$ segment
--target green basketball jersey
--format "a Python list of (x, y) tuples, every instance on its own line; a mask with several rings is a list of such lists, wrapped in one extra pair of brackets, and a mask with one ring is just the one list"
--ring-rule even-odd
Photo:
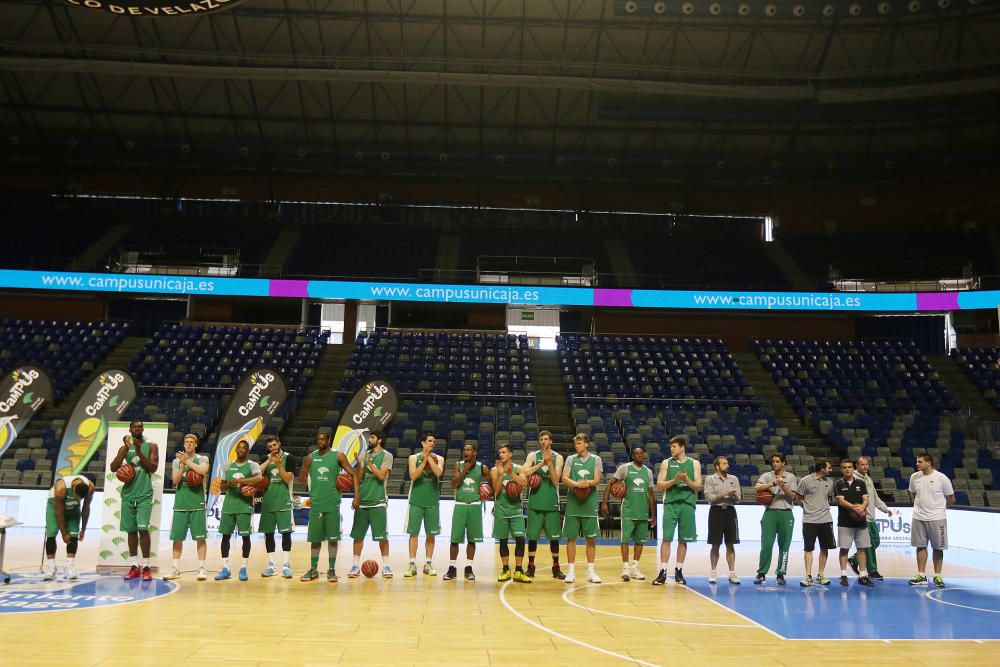
[[(380, 480), (366, 468), (364, 477), (360, 485), (360, 507), (372, 507), (387, 506), (386, 480)], [(392, 456), (383, 449), (377, 454), (366, 454), (367, 458), (376, 469), (381, 469), (386, 458)]]
[[(66, 493), (64, 500), (64, 515), (68, 516), (73, 513), (78, 513), (81, 508), (80, 500), (73, 491), (73, 485), (76, 480), (83, 480), (89, 484), (89, 479), (82, 475), (69, 475), (58, 478), (64, 482)], [(54, 507), (55, 501), (55, 485), (49, 489), (48, 500), (48, 504)]]
[(310, 454), (310, 467), (309, 471), (311, 506), (312, 510), (326, 512), (337, 511), (340, 505), (341, 495), (335, 483), (340, 470), (337, 450), (330, 449), (325, 455), (321, 455), (317, 449)]
[[(439, 479), (431, 470), (429, 465), (417, 480), (413, 481), (410, 488), (409, 500), (409, 504), (418, 507), (432, 507), (438, 505), (440, 492), (439, 487)], [(422, 463), (424, 458), (422, 453), (416, 455), (416, 466), (419, 467)]]
[[(695, 506), (697, 498), (697, 493), (686, 485), (682, 483), (678, 483), (665, 491), (663, 500), (665, 504), (680, 503), (684, 503)], [(695, 460), (689, 457), (685, 458), (684, 462), (679, 462), (672, 457), (664, 461), (668, 467), (668, 471), (666, 477), (666, 481), (672, 480), (682, 471), (686, 473), (689, 480), (695, 480)]]
[(514, 479), (512, 473), (516, 473), (521, 470), (521, 466), (512, 463), (511, 471), (503, 474), (501, 490), (496, 497), (494, 507), (494, 514), (495, 518), (510, 518), (520, 516), (522, 513), (520, 495), (515, 498), (511, 498), (506, 491), (508, 483)]
[(623, 481), (626, 486), (626, 494), (622, 502), (621, 517), (632, 520), (646, 520), (650, 518), (649, 511), (649, 493), (653, 483), (653, 473), (647, 466), (637, 466), (632, 463), (624, 465), (626, 469)]
[[(283, 481), (276, 465), (268, 465), (265, 475), (270, 482), (264, 494), (262, 500), (261, 511), (270, 512), (288, 510), (292, 508), (292, 485), (294, 481), (294, 477), (287, 483)], [(291, 458), (287, 452), (282, 451), (281, 463), (283, 468), (288, 472)]]
[[(559, 503), (558, 489), (551, 479), (549, 465), (543, 465), (535, 471), (542, 479), (541, 483), (537, 489), (529, 489), (528, 509), (536, 511), (559, 511)], [(540, 450), (534, 453), (534, 463), (540, 463), (543, 459), (543, 454)], [(557, 456), (553, 451), (553, 465), (557, 464)]]
[[(253, 510), (253, 499), (242, 494), (240, 486), (227, 489), (221, 513), (228, 514), (250, 514)], [(259, 474), (259, 465), (249, 460), (241, 464), (237, 461), (232, 461), (226, 469), (224, 478), (228, 481), (251, 478)]]
[[(133, 480), (121, 487), (121, 496), (123, 501), (137, 502), (151, 498), (153, 494), (152, 482), (150, 473), (141, 466), (139, 457), (133, 443), (127, 451), (124, 461), (133, 466), (135, 473)], [(142, 452), (148, 460), (151, 450), (149, 441), (143, 441), (140, 446)]]
[[(601, 461), (599, 457), (589, 452), (586, 460), (574, 454), (566, 459), (565, 465), (569, 472), (569, 478), (574, 481), (594, 480), (596, 471), (600, 469)], [(599, 496), (595, 486), (585, 499), (581, 499), (576, 496), (573, 488), (569, 489), (566, 499), (566, 515), (573, 516), (596, 517), (598, 513)]]
[[(174, 509), (178, 511), (186, 511), (205, 510), (206, 504), (206, 495), (205, 480), (195, 486), (188, 485), (186, 474), (191, 468), (186, 463), (181, 471), (181, 479), (175, 491)], [(200, 454), (195, 454), (192, 462), (195, 464), (208, 463), (208, 457)], [(180, 462), (175, 459), (174, 464), (175, 469), (180, 466)]]
[[(456, 502), (469, 503), (481, 502), (478, 490), (483, 481), (482, 464), (477, 461), (475, 465), (465, 476), (455, 493), (455, 498)], [(456, 464), (456, 471), (462, 470), (465, 464), (463, 460)]]

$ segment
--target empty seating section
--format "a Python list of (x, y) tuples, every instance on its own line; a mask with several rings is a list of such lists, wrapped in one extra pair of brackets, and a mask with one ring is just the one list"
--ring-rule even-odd
[(985, 398), (995, 407), (1000, 409), (1000, 348), (965, 348), (953, 350), (951, 354), (955, 361), (975, 385), (982, 391)]
[(59, 402), (68, 391), (99, 366), (108, 353), (124, 339), (132, 324), (126, 322), (38, 321), (15, 319), (2, 319), (0, 323), (0, 370), (6, 372), (19, 363), (35, 363), (47, 371), (54, 384), (55, 402)]
[(861, 410), (899, 414), (916, 410), (923, 412), (958, 411), (959, 404), (917, 347), (911, 343), (880, 340), (842, 341), (807, 341), (755, 339), (753, 344), (764, 366), (770, 373), (787, 399), (802, 417), (814, 412), (839, 412)]
[(395, 224), (368, 224), (326, 223), (304, 227), (296, 245), (284, 265), (284, 276), (348, 276), (356, 278), (394, 278), (404, 280), (417, 280), (422, 269), (433, 269), (436, 261), (439, 227), (423, 227)]

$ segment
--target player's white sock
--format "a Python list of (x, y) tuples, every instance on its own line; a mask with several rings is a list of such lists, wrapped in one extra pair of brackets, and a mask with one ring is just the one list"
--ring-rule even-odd
[(245, 557), (241, 559), (241, 566), (242, 568), (246, 568), (248, 563), (248, 558)]
[(451, 560), (450, 559), (449, 564), (451, 568), (456, 568), (457, 566), (457, 560)]
[(860, 575), (858, 575), (862, 577), (866, 577), (868, 576), (868, 572), (867, 569), (860, 569)]
[(735, 570), (730, 570), (729, 574), (730, 574), (731, 577), (735, 577), (736, 575), (736, 574)]
[(639, 562), (637, 559), (633, 559), (632, 564), (633, 567), (638, 568), (639, 564)]
[(204, 569), (205, 567), (205, 560), (201, 559), (197, 562), (199, 563), (199, 567), (200, 569)]
[(179, 559), (177, 558), (173, 558), (172, 560), (172, 564), (173, 568), (179, 570)]
[(290, 551), (283, 551), (283, 555), (284, 563), (282, 563), (286, 566), (290, 564)]
[(711, 576), (714, 577), (712, 578), (717, 577), (717, 570), (713, 569), (712, 571), (711, 569)]
[(143, 557), (142, 560), (142, 567), (149, 567), (149, 558)]
[(360, 559), (361, 559), (360, 555), (354, 555), (353, 558), (353, 565), (357, 568), (360, 564)]
[(74, 566), (75, 557), (71, 556), (67, 556), (67, 567), (73, 568)]
[(130, 559), (132, 563), (135, 567), (139, 567), (141, 566), (141, 562), (138, 556), (132, 556), (134, 557), (130, 557)]
[(594, 563), (590, 563), (588, 562), (587, 566), (587, 570), (588, 574), (590, 574), (594, 573)]
[(415, 558), (411, 558), (409, 562), (410, 565), (415, 566), (416, 564), (416, 560)]
[(660, 565), (660, 569), (666, 571), (668, 568), (668, 563), (666, 562), (661, 562)]
[(229, 559), (228, 557), (224, 557), (223, 559), (222, 557), (222, 562), (223, 568), (227, 568), (228, 570), (229, 564)]
[(847, 573), (846, 569), (842, 569), (841, 572), (841, 576), (846, 576), (847, 574)]

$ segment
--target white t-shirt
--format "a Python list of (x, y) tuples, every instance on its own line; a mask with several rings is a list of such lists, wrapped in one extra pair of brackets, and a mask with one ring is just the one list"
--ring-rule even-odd
[(945, 520), (947, 504), (946, 497), (955, 494), (949, 477), (936, 470), (928, 475), (918, 471), (911, 476), (908, 490), (911, 494), (915, 494), (912, 518), (916, 520), (926, 521)]

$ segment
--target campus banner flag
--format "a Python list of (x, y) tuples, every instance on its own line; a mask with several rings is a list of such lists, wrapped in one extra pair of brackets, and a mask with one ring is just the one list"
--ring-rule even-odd
[(14, 367), (0, 382), (0, 458), (32, 418), (53, 396), (53, 389), (51, 381), (46, 372), (37, 366), (26, 364)]
[(344, 410), (332, 441), (331, 447), (344, 454), (352, 466), (356, 466), (358, 461), (367, 453), (367, 435), (374, 430), (386, 430), (398, 411), (398, 393), (395, 387), (388, 379), (376, 378), (367, 382), (356, 393)]
[(228, 466), (236, 457), (236, 444), (244, 438), (252, 448), (269, 422), (286, 400), (288, 391), (285, 380), (277, 370), (263, 367), (250, 372), (240, 383), (231, 399), (218, 431), (218, 439), (212, 462), (210, 490), (206, 507), (210, 520), (216, 513), (214, 509), (219, 496), (216, 480), (222, 478)]
[(101, 372), (84, 391), (73, 410), (64, 430), (61, 446), (56, 461), (54, 480), (67, 475), (81, 473), (100, 446), (107, 438), (109, 422), (114, 419), (120, 419), (137, 395), (135, 381), (127, 371), (120, 369), (108, 369)]

